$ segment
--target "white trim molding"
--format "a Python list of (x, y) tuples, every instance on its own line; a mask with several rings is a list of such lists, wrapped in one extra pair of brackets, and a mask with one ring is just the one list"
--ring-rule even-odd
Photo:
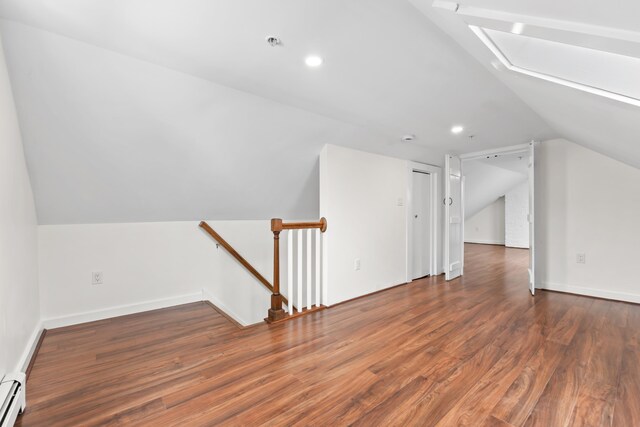
[(19, 372), (26, 373), (30, 361), (34, 354), (37, 344), (42, 333), (44, 328), (42, 322), (38, 320), (38, 322), (29, 338), (21, 356), (18, 362), (14, 371)]
[(634, 294), (598, 289), (584, 287), (572, 285), (547, 282), (542, 282), (536, 287), (539, 289), (546, 289), (546, 290), (562, 292), (579, 295), (594, 297), (625, 302), (635, 303), (640, 304), (640, 294)]
[(481, 244), (498, 245), (505, 246), (505, 242), (504, 241), (485, 239), (475, 239), (471, 240), (465, 240), (464, 243), (475, 244)]
[(43, 327), (47, 329), (57, 328), (67, 326), (110, 318), (168, 307), (195, 302), (202, 301), (202, 293), (194, 293), (192, 294), (184, 295), (154, 300), (131, 304), (117, 306), (99, 310), (78, 313), (70, 315), (46, 319), (42, 321)]

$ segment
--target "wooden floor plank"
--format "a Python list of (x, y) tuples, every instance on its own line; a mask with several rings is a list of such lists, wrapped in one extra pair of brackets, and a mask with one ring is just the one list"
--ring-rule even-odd
[(533, 298), (528, 294), (528, 251), (495, 246), (466, 245), (465, 276), (446, 283), (441, 276), (428, 278), (279, 324), (239, 328), (206, 303), (195, 303), (47, 331), (33, 366), (27, 387), (29, 405), (17, 424), (21, 426), (118, 425), (146, 426), (257, 425), (283, 426), (302, 425), (477, 425), (511, 427), (529, 425), (640, 425), (640, 334), (640, 306), (544, 291)]
[[(578, 403), (579, 393), (587, 377), (588, 367), (597, 349), (598, 343), (597, 337), (601, 334), (601, 329), (603, 322), (602, 316), (590, 315), (588, 309), (594, 302), (590, 300), (586, 302), (580, 301), (580, 306), (570, 308), (560, 322), (558, 330), (553, 330), (548, 340), (567, 344), (567, 348), (557, 368), (551, 377), (531, 414), (524, 425), (529, 426), (549, 425), (558, 426), (565, 426), (569, 424), (575, 408)], [(555, 333), (562, 330), (560, 334)]]
[(628, 348), (624, 352), (622, 359), (622, 366), (619, 384), (617, 390), (617, 398), (614, 409), (613, 426), (640, 426), (640, 352), (634, 349)]

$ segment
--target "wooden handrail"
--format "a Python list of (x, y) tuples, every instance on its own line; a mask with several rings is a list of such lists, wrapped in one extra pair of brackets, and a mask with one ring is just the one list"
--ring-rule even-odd
[[(270, 282), (263, 276), (243, 257), (225, 240), (204, 221), (201, 221), (199, 225), (204, 230), (221, 245), (242, 265), (271, 292), (275, 294), (274, 288)], [(283, 303), (288, 305), (288, 299), (280, 294)]]
[(323, 217), (317, 222), (300, 222), (284, 223), (279, 219), (272, 219), (272, 232), (278, 232), (283, 230), (300, 229), (313, 229), (318, 228), (321, 232), (325, 232), (327, 228), (327, 220)]

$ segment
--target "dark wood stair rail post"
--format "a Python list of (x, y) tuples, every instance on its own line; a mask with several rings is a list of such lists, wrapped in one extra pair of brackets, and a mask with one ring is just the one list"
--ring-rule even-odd
[(282, 230), (306, 229), (317, 228), (324, 233), (327, 228), (327, 220), (323, 217), (317, 222), (283, 223), (281, 218), (273, 218), (271, 221), (271, 229), (274, 235), (274, 269), (273, 292), (271, 299), (271, 307), (268, 311), (268, 317), (266, 320), (271, 323), (282, 319), (287, 315), (282, 306), (284, 296), (280, 295), (279, 252), (279, 237)]
[(277, 218), (271, 219), (271, 230), (274, 236), (274, 269), (273, 292), (271, 299), (271, 307), (268, 311), (268, 320), (272, 322), (283, 319), (285, 316), (285, 312), (282, 306), (282, 296), (280, 293), (280, 282), (279, 267), (280, 263), (279, 258), (279, 235), (283, 228), (282, 220)]

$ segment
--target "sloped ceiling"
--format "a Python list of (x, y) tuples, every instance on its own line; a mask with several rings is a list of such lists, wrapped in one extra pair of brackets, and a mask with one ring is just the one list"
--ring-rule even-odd
[[(450, 12), (432, 7), (433, 0), (410, 0), (414, 5), (462, 46), (495, 76), (509, 87), (557, 132), (565, 138), (583, 146), (633, 166), (640, 167), (640, 108), (627, 104), (509, 71), (501, 67), (492, 66), (495, 57), (470, 30), (460, 17)], [(459, 4), (537, 17), (555, 19), (640, 32), (640, 2), (632, 0), (620, 0), (613, 2), (594, 0), (462, 0)]]
[(517, 186), (524, 182), (528, 179), (528, 156), (524, 153), (519, 153), (479, 159), (464, 161), (463, 168), (465, 179), (465, 187), (464, 191), (465, 203), (464, 215), (466, 219), (470, 218)]
[[(393, 0), (262, 1), (148, 0), (0, 0), (0, 28), (12, 80), (40, 224), (215, 219), (305, 218), (318, 215), (318, 155), (323, 144), (330, 143), (438, 165), (446, 152), (463, 153), (559, 136), (533, 110), (409, 2)], [(323, 56), (325, 62), (319, 69), (307, 69), (302, 60), (311, 52)], [(282, 38), (283, 45), (272, 49), (264, 40), (269, 34)], [(464, 134), (455, 136), (448, 131), (453, 124), (464, 124)], [(403, 144), (398, 141), (406, 133), (418, 135), (415, 143)]]

